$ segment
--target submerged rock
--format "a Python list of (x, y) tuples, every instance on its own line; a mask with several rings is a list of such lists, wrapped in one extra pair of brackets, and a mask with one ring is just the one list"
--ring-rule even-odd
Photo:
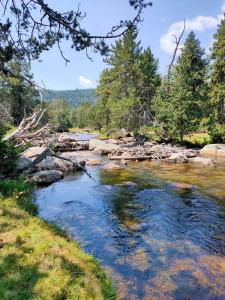
[(185, 183), (173, 183), (172, 186), (177, 189), (184, 190), (191, 190), (195, 187), (193, 185)]
[(199, 157), (195, 157), (195, 158), (190, 159), (191, 162), (198, 163), (206, 165), (211, 165), (211, 166), (216, 164), (215, 160), (214, 160), (210, 158)]
[(99, 160), (95, 159), (91, 159), (87, 161), (86, 164), (91, 166), (100, 165), (102, 162)]
[(225, 144), (211, 144), (204, 146), (204, 148), (200, 150), (200, 154), (202, 155), (206, 155), (221, 156), (225, 156)]
[(40, 171), (33, 174), (30, 180), (31, 182), (42, 185), (43, 184), (50, 184), (62, 178), (63, 178), (63, 173), (61, 171), (53, 170), (46, 170), (44, 171)]
[(125, 182), (124, 182), (120, 184), (117, 185), (120, 186), (125, 187), (129, 187), (133, 188), (137, 186), (137, 184), (135, 182), (127, 181)]
[(106, 170), (117, 169), (122, 169), (122, 167), (121, 166), (114, 163), (109, 163), (102, 168)]

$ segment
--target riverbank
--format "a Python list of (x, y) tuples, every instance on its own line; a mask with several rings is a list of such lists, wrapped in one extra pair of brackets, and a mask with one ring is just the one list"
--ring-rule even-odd
[[(8, 184), (12, 188), (7, 188), (8, 192), (4, 195), (0, 194), (0, 276), (0, 299), (94, 299), (115, 299), (115, 294), (111, 282), (100, 268), (99, 264), (92, 256), (85, 254), (78, 244), (70, 239), (67, 235), (56, 227), (42, 220), (35, 215), (36, 208), (28, 196), (28, 192), (29, 188), (21, 182)], [(17, 186), (16, 193), (12, 190)]]

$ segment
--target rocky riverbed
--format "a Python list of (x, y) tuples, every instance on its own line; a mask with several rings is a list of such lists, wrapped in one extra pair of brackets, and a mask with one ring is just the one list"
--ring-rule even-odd
[(174, 163), (191, 163), (215, 166), (217, 157), (225, 158), (225, 144), (213, 144), (205, 146), (203, 149), (199, 150), (175, 146), (170, 144), (158, 143), (151, 141), (140, 143), (132, 136), (128, 134), (121, 136), (116, 139), (101, 140), (92, 135), (85, 134), (85, 139), (78, 139), (81, 135), (69, 133), (54, 134), (48, 138), (48, 142), (54, 150), (54, 152), (49, 149), (42, 141), (38, 141), (34, 142), (34, 146), (29, 148), (19, 157), (18, 170), (25, 170), (29, 173), (28, 177), (30, 180), (39, 184), (48, 184), (57, 180), (63, 177), (65, 173), (73, 171), (85, 170), (85, 165), (101, 165), (105, 169), (118, 169), (125, 168), (128, 163), (132, 161), (155, 160), (162, 160)]

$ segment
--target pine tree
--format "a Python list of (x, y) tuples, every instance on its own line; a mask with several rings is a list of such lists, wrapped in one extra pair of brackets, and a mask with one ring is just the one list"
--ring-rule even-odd
[(220, 25), (218, 26), (217, 33), (214, 35), (215, 41), (212, 48), (212, 57), (213, 61), (211, 77), (211, 102), (216, 111), (217, 118), (216, 118), (219, 123), (223, 124), (225, 121), (225, 65), (225, 14), (224, 17), (221, 21)]
[(123, 39), (120, 39), (112, 49), (110, 55), (105, 61), (110, 67), (102, 73), (97, 91), (99, 98), (98, 107), (103, 109), (102, 113), (105, 115), (105, 125), (110, 125), (114, 127), (135, 127), (138, 121), (138, 115), (135, 108), (138, 106), (139, 102), (137, 90), (138, 78), (138, 69), (139, 59), (141, 51), (140, 42), (136, 42), (137, 34), (137, 29), (132, 27), (128, 30)]
[(143, 124), (147, 125), (153, 123), (152, 109), (152, 105), (153, 99), (156, 93), (156, 91), (160, 84), (161, 80), (160, 81), (160, 76), (158, 73), (158, 59), (155, 59), (153, 54), (150, 48), (146, 48), (140, 56), (139, 75), (138, 86), (139, 90), (138, 92), (141, 104), (141, 110), (143, 114)]
[(192, 31), (188, 36), (186, 40), (177, 64), (174, 68), (172, 73), (172, 77), (169, 83), (166, 79), (159, 92), (156, 103), (158, 107), (156, 107), (158, 120), (162, 121), (164, 128), (166, 126), (171, 138), (183, 141), (184, 135), (196, 129), (200, 122), (203, 110), (202, 108), (207, 100), (207, 87), (206, 83), (207, 65), (207, 61), (204, 57), (204, 50), (201, 48), (199, 40), (196, 39), (194, 34)]
[(110, 67), (102, 72), (97, 92), (100, 99), (97, 104), (99, 115), (104, 114), (104, 125), (108, 126), (109, 124), (114, 127), (125, 127), (131, 129), (137, 128), (141, 125), (148, 122), (150, 113), (152, 99), (160, 82), (159, 76), (157, 72), (158, 66), (158, 62), (154, 57), (149, 47), (146, 51), (143, 52), (139, 42), (136, 41), (137, 37), (137, 30), (134, 28), (130, 28), (127, 32), (123, 39), (119, 40), (112, 49), (111, 54), (107, 59), (106, 62)]

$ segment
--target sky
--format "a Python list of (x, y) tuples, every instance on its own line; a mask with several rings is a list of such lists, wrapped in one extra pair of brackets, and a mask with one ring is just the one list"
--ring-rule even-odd
[[(208, 54), (213, 41), (213, 36), (222, 17), (225, 10), (225, 0), (152, 0), (153, 6), (147, 8), (144, 12), (143, 17), (144, 21), (139, 27), (139, 33), (138, 38), (144, 48), (150, 47), (154, 53), (155, 57), (159, 59), (159, 69), (160, 73), (165, 74), (173, 52), (174, 46), (174, 39), (173, 35), (178, 35), (182, 29), (184, 18), (186, 22), (186, 35), (192, 30), (195, 32), (196, 36), (201, 42), (202, 48), (203, 46)], [(71, 61), (66, 65), (56, 46), (41, 55), (41, 62), (35, 61), (32, 64), (32, 71), (36, 82), (48, 89), (63, 90), (81, 88), (95, 88), (98, 83), (99, 77), (102, 71), (106, 66), (101, 55), (89, 51), (89, 55), (93, 61), (88, 60), (85, 52), (77, 52), (71, 49), (69, 42), (63, 41), (61, 45), (65, 56)], [(114, 25), (118, 23), (121, 19), (127, 19), (132, 18), (135, 14), (134, 8), (130, 7), (128, 0), (56, 0), (46, 0), (46, 2), (54, 8), (61, 11), (65, 11), (76, 8), (79, 2), (81, 11), (86, 12), (86, 18), (82, 21), (83, 26), (92, 34), (104, 34)]]

